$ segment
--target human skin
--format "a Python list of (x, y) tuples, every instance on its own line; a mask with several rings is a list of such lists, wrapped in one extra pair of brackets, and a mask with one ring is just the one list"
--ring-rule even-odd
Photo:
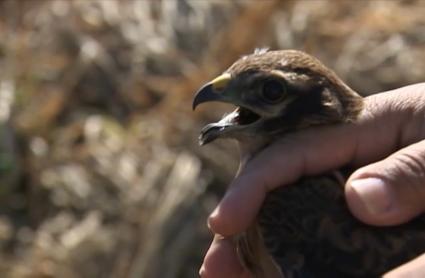
[[(226, 194), (210, 216), (208, 222), (209, 227), (215, 235), (200, 271), (201, 278), (225, 277), (230, 278), (250, 277), (250, 275), (239, 263), (231, 236), (243, 231), (253, 222), (267, 193), (277, 187), (293, 183), (302, 176), (318, 174), (350, 164), (358, 169), (347, 180), (345, 188), (346, 201), (353, 215), (365, 223), (378, 226), (388, 226), (404, 223), (425, 211), (425, 83), (421, 83), (370, 96), (365, 99), (365, 107), (356, 123), (313, 128), (288, 135), (269, 146), (248, 162), (231, 184)], [(420, 273), (425, 273), (425, 254), (387, 273), (384, 277), (414, 277)]]

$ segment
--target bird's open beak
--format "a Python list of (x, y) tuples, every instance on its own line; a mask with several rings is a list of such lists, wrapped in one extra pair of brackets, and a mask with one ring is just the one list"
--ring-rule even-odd
[(200, 104), (206, 102), (213, 101), (217, 101), (226, 102), (226, 98), (223, 92), (226, 87), (231, 79), (231, 75), (228, 73), (224, 73), (205, 85), (196, 93), (192, 106), (193, 110)]
[(199, 139), (199, 143), (202, 145), (209, 143), (220, 137), (227, 137), (234, 138), (238, 131), (245, 128), (248, 125), (256, 121), (260, 116), (251, 111), (242, 104), (238, 98), (233, 95), (229, 87), (229, 83), (231, 80), (231, 75), (228, 73), (224, 73), (210, 82), (204, 85), (196, 94), (193, 101), (193, 110), (200, 104), (205, 102), (216, 101), (230, 103), (238, 107), (232, 112), (224, 116), (220, 121), (206, 125), (202, 130)]

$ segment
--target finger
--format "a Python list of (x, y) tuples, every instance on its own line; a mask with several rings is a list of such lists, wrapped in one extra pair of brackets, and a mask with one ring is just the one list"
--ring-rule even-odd
[(255, 156), (246, 166), (232, 183), (230, 188), (209, 219), (209, 226), (216, 233), (224, 235), (230, 235), (238, 233), (246, 229), (254, 219), (267, 193), (275, 188), (295, 181), (303, 175), (319, 174), (351, 163), (355, 165), (362, 165), (385, 158), (399, 146), (403, 146), (413, 142), (422, 135), (418, 130), (416, 121), (409, 119), (413, 111), (396, 104), (400, 102), (400, 91), (404, 90), (402, 100), (407, 98), (416, 103), (425, 103), (424, 94), (415, 92), (420, 88), (425, 88), (423, 85), (417, 85), (382, 94), (375, 95), (366, 99), (364, 112), (356, 124), (313, 128), (289, 135), (276, 142)]
[(244, 274), (244, 270), (239, 261), (237, 256), (236, 249), (235, 245), (231, 239), (227, 239), (216, 235), (204, 259), (203, 265), (200, 271), (200, 276), (204, 278), (216, 278), (222, 277), (237, 278), (241, 278)]
[(382, 277), (387, 278), (394, 278), (399, 277), (397, 278), (408, 277), (422, 277), (425, 272), (425, 255), (421, 255), (421, 256), (395, 269), (387, 273)]
[(353, 214), (368, 224), (379, 225), (393, 225), (403, 223), (425, 211), (425, 141), (422, 141), (409, 146), (395, 153), (383, 160), (361, 168), (351, 175), (346, 187), (346, 196), (348, 204)]
[[(269, 147), (252, 159), (240, 173), (238, 177), (233, 181), (225, 195), (217, 207), (210, 216), (209, 221), (209, 227), (216, 233), (227, 236), (237, 233), (246, 229), (253, 220), (259, 209), (267, 193), (278, 186), (296, 181), (303, 173), (317, 173), (322, 170), (331, 169), (337, 165), (344, 164), (348, 161), (355, 149), (355, 138), (348, 136), (348, 132), (342, 132), (338, 135), (335, 135), (340, 132), (339, 128), (332, 127), (317, 130), (323, 140), (319, 142), (315, 142), (311, 140), (313, 132), (309, 131), (285, 138)], [(340, 138), (341, 142), (350, 140), (349, 148), (342, 149), (331, 159), (326, 159), (329, 155), (328, 154), (333, 148), (329, 142), (329, 138)], [(320, 151), (314, 155), (308, 150), (314, 146)], [(317, 165), (320, 158), (319, 167), (313, 168), (309, 165)], [(345, 131), (345, 127), (339, 127)], [(316, 144), (320, 144), (319, 149)], [(320, 159), (321, 155), (325, 159)]]

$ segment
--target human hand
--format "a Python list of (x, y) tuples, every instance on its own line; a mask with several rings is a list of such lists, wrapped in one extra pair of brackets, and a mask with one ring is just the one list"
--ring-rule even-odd
[[(243, 231), (252, 223), (267, 193), (277, 187), (295, 182), (301, 176), (318, 174), (349, 164), (359, 169), (352, 174), (346, 184), (345, 191), (347, 203), (353, 215), (368, 224), (381, 226), (402, 224), (425, 211), (425, 83), (421, 83), (365, 98), (365, 108), (358, 121), (354, 124), (313, 128), (288, 135), (264, 150), (251, 160), (232, 183), (226, 194), (209, 218), (209, 227), (216, 235), (206, 256), (200, 272), (202, 277), (249, 277), (249, 273), (244, 270), (237, 259), (235, 248), (230, 237)], [(425, 255), (420, 257), (388, 273), (386, 277), (397, 277), (425, 272)], [(276, 169), (286, 169), (277, 172)]]

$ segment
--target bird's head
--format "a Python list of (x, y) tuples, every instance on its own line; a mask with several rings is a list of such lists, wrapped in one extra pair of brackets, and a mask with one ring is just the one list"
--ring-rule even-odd
[(193, 102), (193, 110), (201, 103), (213, 101), (226, 102), (237, 106), (236, 110), (225, 116), (218, 122), (209, 124), (203, 128), (199, 139), (201, 145), (208, 143), (218, 138), (233, 138), (241, 141), (256, 138), (263, 142), (268, 142), (277, 136), (311, 126), (353, 121), (361, 111), (362, 105), (362, 98), (341, 81), (334, 72), (327, 68), (319, 61), (313, 57), (300, 51), (290, 50), (268, 51), (262, 50), (241, 58), (221, 75), (205, 85), (197, 93)]

